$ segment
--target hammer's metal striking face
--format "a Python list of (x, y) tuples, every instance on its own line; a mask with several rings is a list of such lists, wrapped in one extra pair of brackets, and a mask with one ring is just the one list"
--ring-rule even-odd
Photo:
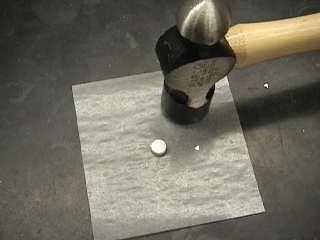
[(235, 64), (236, 59), (232, 50), (228, 44), (224, 39), (211, 46), (195, 44), (184, 38), (180, 34), (176, 26), (163, 34), (158, 41), (156, 47), (156, 51), (165, 79), (161, 102), (162, 108), (165, 115), (175, 122), (183, 124), (188, 124), (198, 122), (207, 114), (214, 91), (214, 84), (228, 74), (232, 69)]

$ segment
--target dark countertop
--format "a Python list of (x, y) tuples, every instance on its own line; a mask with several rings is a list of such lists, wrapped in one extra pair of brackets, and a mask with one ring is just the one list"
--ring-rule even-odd
[[(175, 23), (175, 13), (180, 1), (158, 0), (105, 1), (99, 0), (39, 1), (5, 1), (0, 2), (0, 239), (93, 239), (92, 229), (74, 105), (71, 86), (75, 84), (161, 70), (154, 51), (155, 43), (161, 34)], [(316, 239), (320, 237), (320, 51), (281, 59), (240, 70), (234, 70), (229, 76), (231, 88), (244, 132), (266, 213), (140, 238), (148, 239)], [(320, 11), (320, 2), (316, 0), (241, 0), (229, 0), (233, 17), (233, 23), (272, 20), (303, 15)], [(262, 87), (265, 82), (269, 83), (269, 90)]]

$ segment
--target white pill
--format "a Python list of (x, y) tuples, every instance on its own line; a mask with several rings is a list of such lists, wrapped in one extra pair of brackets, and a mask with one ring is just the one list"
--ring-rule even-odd
[(166, 150), (167, 146), (166, 148), (166, 143), (162, 140), (160, 139), (156, 139), (158, 140), (153, 141), (151, 145), (151, 150), (153, 154), (157, 156), (161, 156), (165, 154)]

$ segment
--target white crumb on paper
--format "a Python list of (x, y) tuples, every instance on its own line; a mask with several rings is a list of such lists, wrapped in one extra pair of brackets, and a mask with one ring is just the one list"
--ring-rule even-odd
[(195, 148), (196, 151), (199, 151), (200, 150), (200, 146), (198, 144)]

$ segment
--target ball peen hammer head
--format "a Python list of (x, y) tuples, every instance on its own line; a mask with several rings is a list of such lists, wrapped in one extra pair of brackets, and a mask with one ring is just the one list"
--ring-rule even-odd
[(179, 31), (182, 36), (195, 43), (202, 44), (210, 46), (222, 39), (228, 31), (231, 23), (231, 12), (228, 3), (224, 0), (184, 0), (180, 6), (177, 12), (176, 19), (176, 23)]
[[(164, 115), (172, 121), (181, 124), (190, 124), (195, 123), (203, 119), (208, 112), (215, 88), (215, 83), (224, 77), (231, 71), (235, 64), (236, 60), (235, 54), (223, 36), (228, 30), (230, 23), (230, 11), (225, 11), (223, 3), (228, 7), (224, 0), (211, 1), (187, 0), (182, 3), (177, 15), (177, 26), (172, 27), (161, 36), (156, 45), (156, 53), (160, 63), (161, 68), (165, 78), (161, 100), (161, 107)], [(214, 17), (217, 20), (212, 22), (218, 23), (227, 18), (227, 29), (223, 23), (220, 28), (216, 26), (213, 31), (206, 31), (208, 24), (201, 30), (201, 23), (190, 21), (195, 14), (199, 11), (196, 19), (203, 21), (209, 17), (201, 17), (201, 14), (208, 14), (204, 9), (208, 4), (212, 7), (217, 6)], [(181, 30), (182, 29), (193, 29), (193, 31)], [(220, 2), (220, 5), (214, 5), (215, 2)], [(193, 27), (187, 26), (193, 23)], [(195, 3), (200, 1), (200, 5)], [(187, 11), (190, 11), (189, 16)], [(222, 15), (227, 13), (227, 16)]]

